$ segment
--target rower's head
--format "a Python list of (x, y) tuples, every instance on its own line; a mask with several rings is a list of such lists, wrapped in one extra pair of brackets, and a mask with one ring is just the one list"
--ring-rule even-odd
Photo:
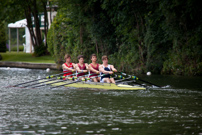
[(104, 55), (103, 57), (102, 55), (102, 60), (103, 64), (108, 64), (108, 56)]
[(79, 63), (83, 64), (84, 62), (84, 56), (82, 55), (80, 55), (76, 58), (78, 58)]
[(97, 57), (96, 54), (92, 54), (91, 57), (92, 62), (96, 62), (97, 61)]
[(70, 63), (71, 59), (71, 56), (68, 54), (67, 53), (64, 57), (65, 61), (66, 62)]

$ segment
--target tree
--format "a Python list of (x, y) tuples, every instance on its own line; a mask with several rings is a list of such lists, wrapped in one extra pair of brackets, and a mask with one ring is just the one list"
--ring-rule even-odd
[(99, 56), (105, 54), (109, 55), (109, 61), (117, 66), (119, 70), (131, 72), (139, 72), (143, 73), (149, 70), (156, 73), (162, 73), (194, 75), (198, 75), (202, 74), (202, 51), (202, 41), (201, 37), (202, 33), (202, 15), (201, 17), (202, 10), (198, 0), (189, 1), (191, 0), (182, 1), (178, 0), (173, 1), (167, 0), (115, 0), (111, 1), (107, 0), (55, 0), (58, 4), (60, 8), (51, 28), (51, 30), (48, 34), (50, 39), (48, 45), (52, 53), (56, 59), (56, 61), (62, 61), (64, 53), (69, 53), (73, 55), (73, 60), (76, 60), (76, 55), (81, 54), (88, 55), (96, 52)]
[[(4, 18), (5, 21), (9, 23), (17, 20), (17, 18), (22, 18), (23, 16), (24, 15), (27, 20), (27, 26), (29, 30), (31, 37), (32, 42), (35, 50), (35, 55), (37, 56), (44, 55), (42, 54), (46, 53), (46, 44), (45, 47), (42, 38), (40, 29), (39, 12), (43, 12), (45, 16), (44, 26), (45, 36), (45, 40), (47, 36), (48, 26), (47, 12), (46, 8), (47, 0), (25, 0), (27, 1), (21, 0), (10, 0), (8, 1), (1, 1), (1, 3), (0, 4), (5, 8), (1, 9), (4, 14), (1, 14), (0, 18)], [(18, 13), (17, 16), (13, 13)], [(34, 30), (35, 28), (35, 32)]]
[(0, 23), (0, 52), (6, 52), (6, 32), (4, 23)]
[[(35, 55), (38, 56), (39, 56), (43, 55), (46, 51), (46, 44), (44, 47), (44, 45), (41, 34), (40, 25), (39, 14), (40, 6), (42, 6), (42, 10), (44, 11), (45, 20), (44, 21), (45, 41), (46, 41), (47, 34), (48, 28), (47, 12), (46, 7), (47, 0), (39, 0), (41, 1), (33, 0), (28, 0), (25, 2), (21, 3), (22, 8), (23, 7), (26, 19), (27, 19), (27, 25), (31, 35), (31, 39), (34, 46), (35, 51)], [(32, 15), (34, 19), (35, 30), (34, 32), (33, 26)]]

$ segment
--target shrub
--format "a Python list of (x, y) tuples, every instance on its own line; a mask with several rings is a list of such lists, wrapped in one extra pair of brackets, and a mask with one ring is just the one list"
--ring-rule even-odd
[(46, 54), (46, 47), (43, 43), (39, 46), (35, 46), (34, 49), (34, 54), (32, 54), (36, 57), (42, 56)]
[(0, 23), (0, 52), (6, 52), (6, 35), (5, 28), (4, 24)]
[[(23, 51), (24, 50), (24, 46), (23, 45), (19, 45), (19, 51)], [(11, 51), (17, 51), (17, 46), (15, 46), (11, 48)]]

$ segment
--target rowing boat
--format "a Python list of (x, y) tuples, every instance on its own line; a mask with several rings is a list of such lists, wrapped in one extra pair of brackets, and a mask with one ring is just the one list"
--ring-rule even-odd
[[(89, 82), (79, 82), (68, 84), (66, 83), (69, 83), (74, 81), (68, 81), (70, 80), (62, 82), (57, 82), (57, 80), (56, 80), (45, 82), (48, 79), (44, 79), (42, 80), (38, 81), (42, 83), (44, 82), (48, 85), (49, 84), (53, 85), (51, 86), (56, 86), (63, 85), (66, 87), (84, 88), (96, 89), (111, 90), (146, 90), (146, 88), (137, 86), (137, 85), (135, 86), (123, 84), (116, 84), (118, 85), (110, 83), (109, 85), (109, 83)], [(66, 85), (64, 84), (67, 84), (68, 85)]]

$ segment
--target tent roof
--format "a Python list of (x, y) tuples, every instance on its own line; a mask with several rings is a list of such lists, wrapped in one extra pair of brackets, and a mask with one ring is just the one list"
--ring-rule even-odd
[(14, 23), (12, 23), (8, 24), (8, 27), (11, 28), (25, 28), (27, 24), (27, 20), (25, 19), (21, 20), (20, 20)]
[[(27, 20), (25, 19), (24, 19), (17, 21), (18, 22), (8, 24), (8, 28), (25, 28), (27, 25)], [(42, 15), (41, 18), (41, 22), (44, 22), (44, 15)], [(33, 18), (32, 17), (32, 19), (33, 19)]]

